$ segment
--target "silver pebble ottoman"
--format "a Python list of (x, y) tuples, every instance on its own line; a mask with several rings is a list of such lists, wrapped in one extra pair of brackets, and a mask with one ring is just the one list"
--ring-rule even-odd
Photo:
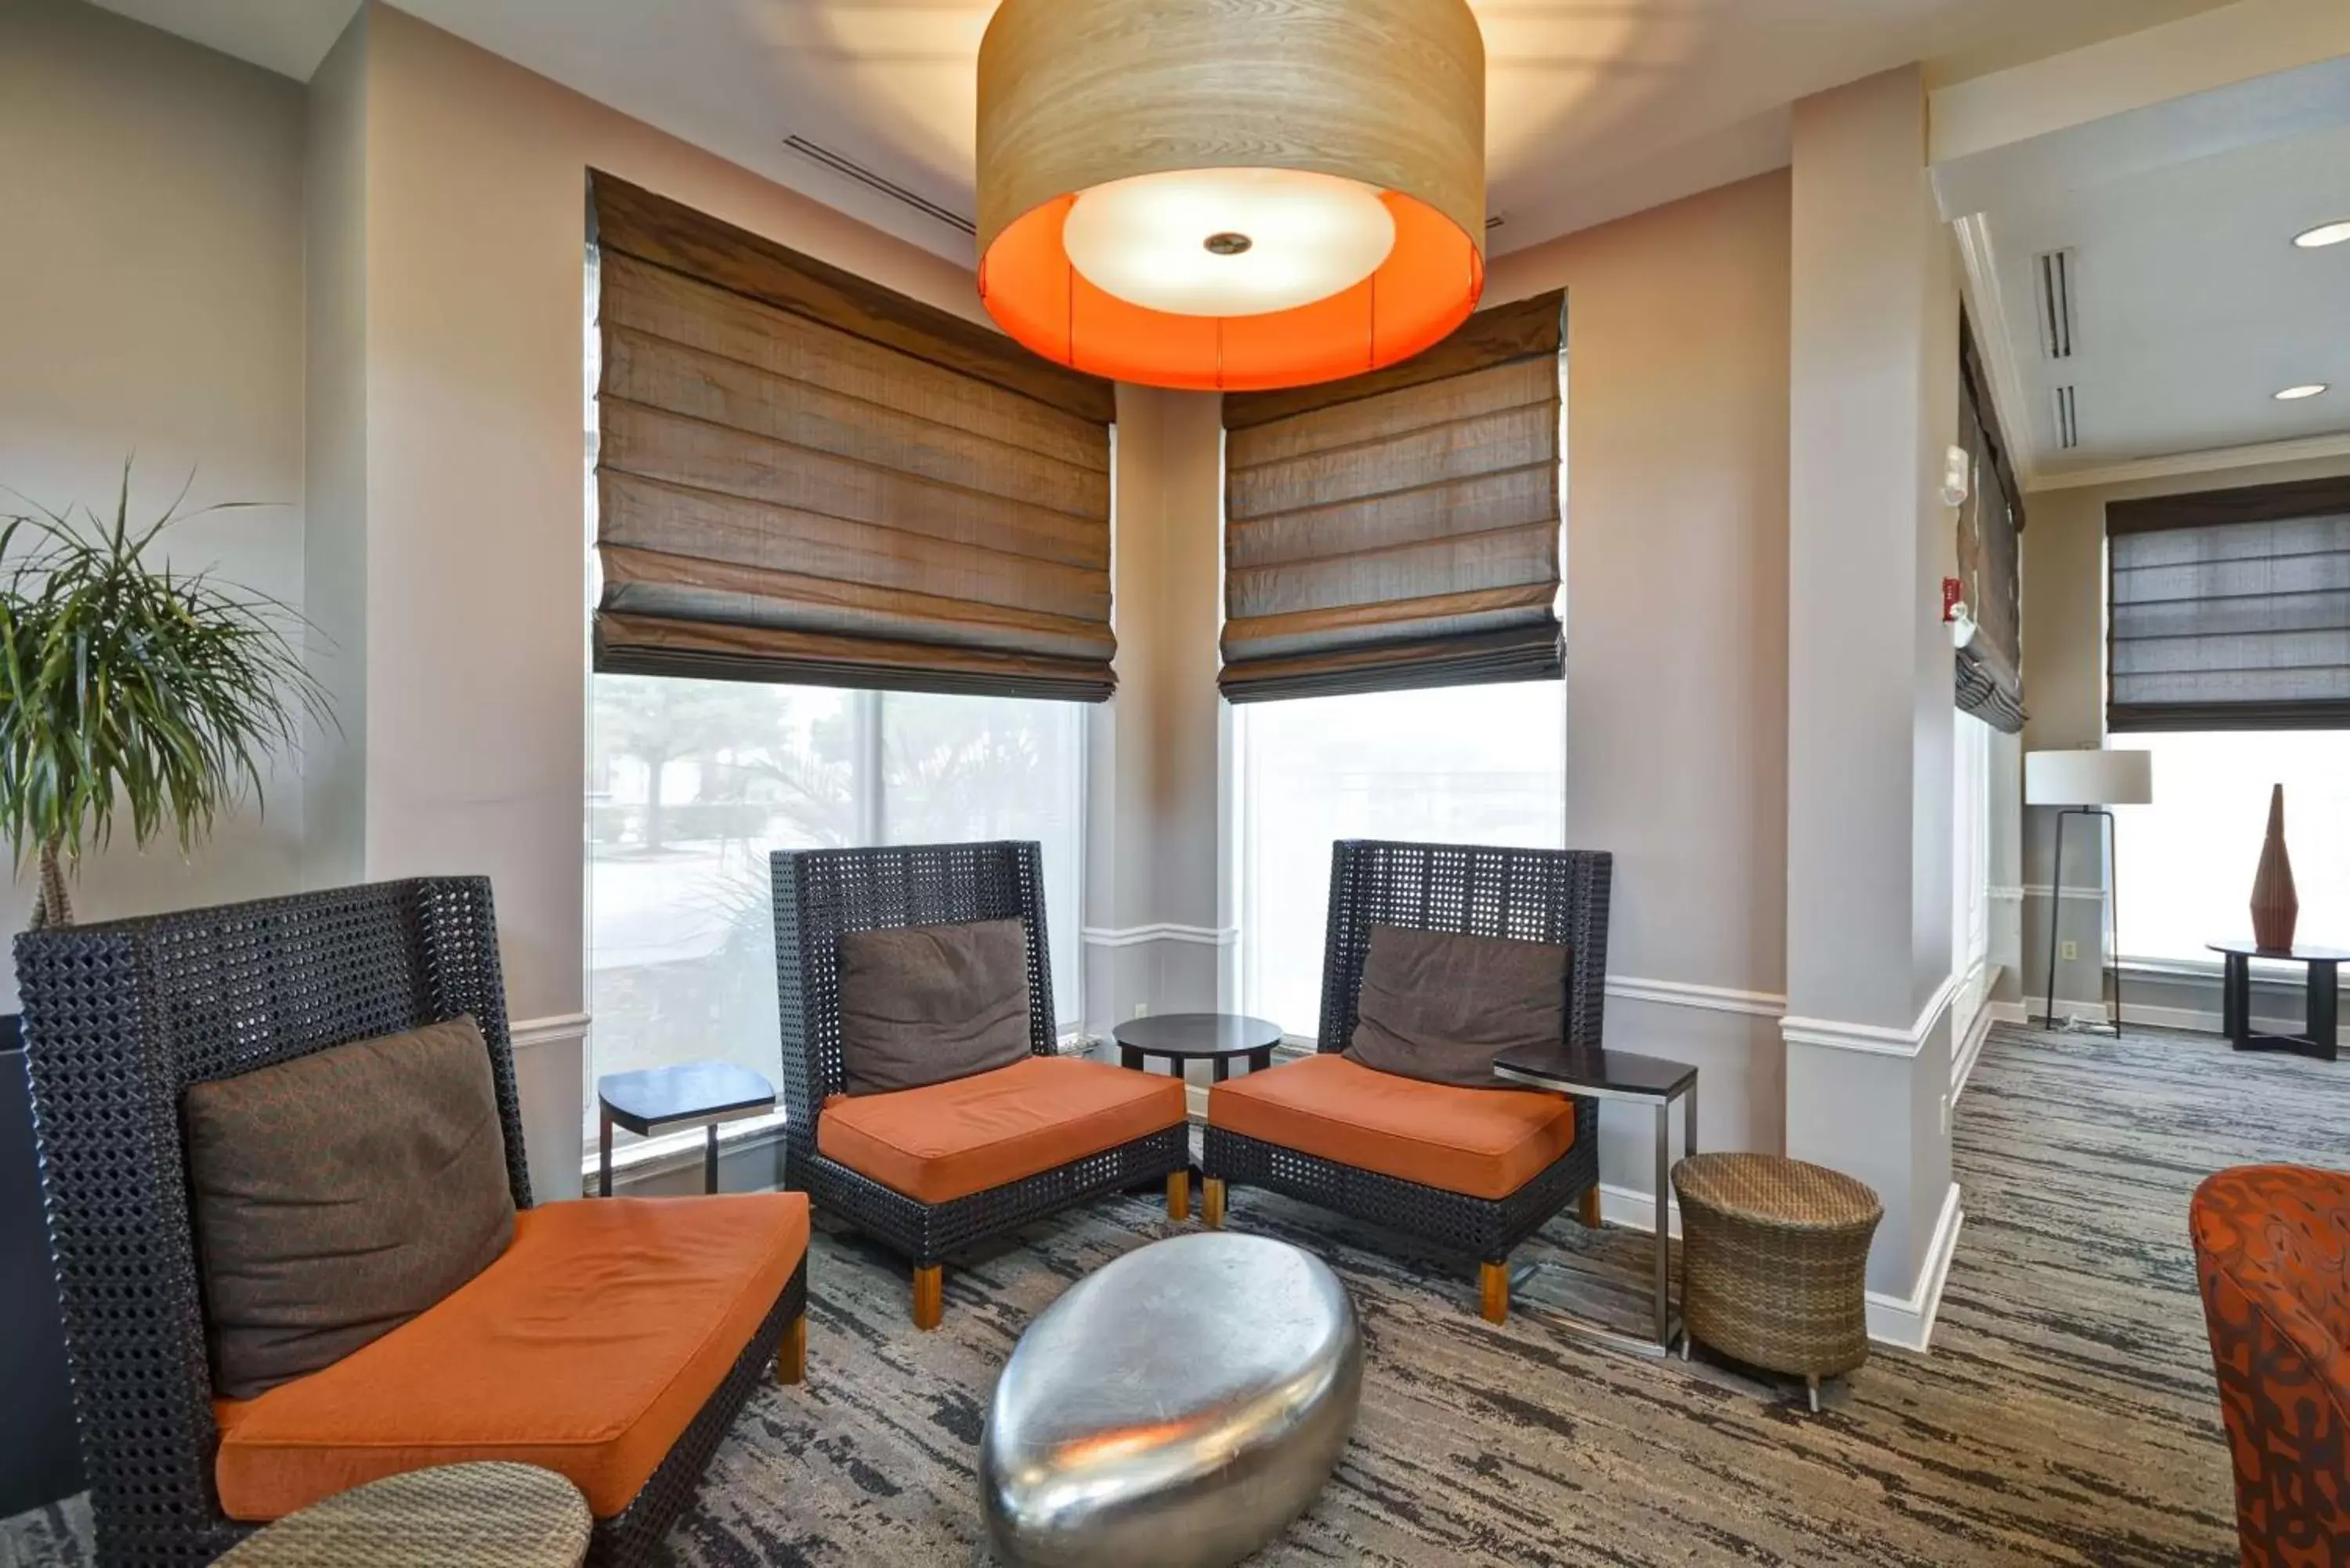
[(1216, 1232), (1167, 1239), (1128, 1254), (1076, 1284), (1036, 1318), (1019, 1340), (1000, 1378), (983, 1437), (980, 1476), (989, 1532), (999, 1558), (1017, 1568), (1207, 1568), (1236, 1563), (1277, 1535), (1317, 1495), (1344, 1449), (1359, 1407), (1362, 1349), (1356, 1316), (1340, 1281), (1315, 1257), (1266, 1238)]

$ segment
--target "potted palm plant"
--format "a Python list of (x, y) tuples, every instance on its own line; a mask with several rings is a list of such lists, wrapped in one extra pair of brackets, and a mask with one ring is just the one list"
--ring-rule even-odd
[[(292, 639), (301, 622), (287, 606), (203, 572), (176, 571), (154, 546), (182, 514), (183, 494), (156, 520), (132, 524), (128, 464), (109, 519), (92, 508), (0, 516), (0, 826), (18, 872), (37, 868), (34, 927), (71, 923), (69, 883), (76, 866), (124, 822), (141, 848), (169, 834), (184, 854), (204, 838), (218, 815), (250, 794), (259, 801), (265, 757), (297, 745), (306, 719), (328, 713), (322, 689), (304, 668)], [(14, 1018), (0, 1018), (0, 1319), (9, 1325), (0, 1336), (0, 1518), (68, 1494), (80, 1486), (36, 1167), (26, 1078)]]

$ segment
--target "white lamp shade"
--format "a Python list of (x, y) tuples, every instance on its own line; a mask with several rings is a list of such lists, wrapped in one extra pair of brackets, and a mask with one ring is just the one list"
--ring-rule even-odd
[(2038, 750), (2025, 755), (2025, 800), (2027, 805), (2054, 806), (2143, 805), (2152, 801), (2152, 753), (2145, 750)]

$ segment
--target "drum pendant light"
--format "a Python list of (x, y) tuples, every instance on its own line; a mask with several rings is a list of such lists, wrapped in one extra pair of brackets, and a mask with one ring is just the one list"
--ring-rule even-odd
[(987, 29), (979, 56), (977, 192), (981, 296), (992, 317), (1012, 336), (1046, 358), (1107, 378), (1171, 388), (1243, 390), (1301, 385), (1372, 370), (1419, 352), (1451, 333), (1476, 306), (1484, 275), (1484, 56), (1481, 33), (1465, 0), (1003, 0)]

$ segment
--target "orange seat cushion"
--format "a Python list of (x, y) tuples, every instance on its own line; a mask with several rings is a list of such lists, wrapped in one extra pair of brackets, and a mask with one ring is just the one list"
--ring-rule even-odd
[(487, 1269), (424, 1313), (326, 1368), (244, 1400), (214, 1403), (222, 1438), (215, 1475), (224, 1511), (238, 1521), (269, 1521), (368, 1481), (423, 1467), (489, 1459), (553, 1469), (575, 1482), (598, 1517), (615, 1516), (629, 1504), (737, 1361), (805, 1256), (810, 1228), (805, 1193), (563, 1201), (519, 1212), (513, 1244)]
[(1575, 1141), (1574, 1103), (1562, 1096), (1534, 1090), (1470, 1088), (1399, 1076), (1358, 1064), (1336, 1053), (1326, 1053), (1216, 1085), (1210, 1090), (1209, 1125), (1319, 1158), (1471, 1197), (1497, 1199), (1506, 1197), (1565, 1154)]
[(861, 1174), (924, 1203), (941, 1203), (1025, 1178), (1185, 1122), (1186, 1104), (1182, 1080), (1082, 1059), (1033, 1055), (1017, 1064), (954, 1080), (890, 1093), (827, 1098), (817, 1121), (818, 1151)]

